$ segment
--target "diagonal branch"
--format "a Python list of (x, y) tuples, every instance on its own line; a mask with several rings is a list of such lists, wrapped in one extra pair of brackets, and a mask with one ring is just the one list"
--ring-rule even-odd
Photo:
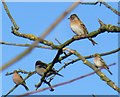
[(88, 36), (73, 36), (72, 38), (68, 40), (64, 43), (60, 45), (60, 48), (65, 48), (63, 47), (67, 46), (73, 42), (77, 40), (86, 39), (84, 38), (92, 37), (92, 38), (97, 36), (98, 35), (107, 31), (107, 32), (111, 32), (116, 33), (114, 32), (120, 33), (120, 27), (109, 24), (104, 24), (100, 19), (98, 20), (100, 24), (100, 28), (97, 30), (89, 33)]
[(59, 62), (59, 58), (62, 53), (63, 53), (62, 50), (63, 49), (59, 49), (55, 57), (51, 63), (51, 64), (48, 65), (46, 69), (46, 71), (42, 77), (40, 82), (36, 85), (36, 90), (41, 86), (45, 79), (46, 75), (50, 70), (51, 68), (52, 70), (52, 66), (53, 67), (55, 63)]
[(93, 70), (94, 70), (96, 74), (100, 77), (100, 79), (106, 82), (107, 84), (108, 85), (112, 88), (120, 93), (120, 88), (116, 86), (114, 82), (108, 78), (105, 74), (98, 70), (94, 65), (95, 64), (93, 64), (87, 60), (80, 54), (76, 51), (74, 50), (69, 50), (69, 52), (73, 53), (73, 54), (79, 58), (79, 59), (83, 61), (83, 63), (89, 67)]
[(50, 47), (55, 48), (59, 49), (57, 45), (54, 45), (54, 43), (43, 39), (36, 36), (32, 34), (23, 34), (12, 27), (12, 33), (17, 36), (20, 37), (25, 38), (30, 40), (37, 41), (39, 40), (39, 42), (45, 45), (52, 46)]
[[(34, 74), (37, 72), (34, 71), (32, 72), (27, 72), (28, 74), (23, 80), (21, 83), (22, 83)], [(5, 96), (6, 97), (7, 96), (13, 91), (20, 85), (21, 85), (20, 83), (19, 85), (15, 85)], [(14, 72), (7, 74), (8, 75), (13, 73)], [(20, 69), (19, 72), (22, 72)], [(25, 71), (25, 73), (26, 73), (26, 72)]]
[[(86, 74), (82, 76), (80, 76), (78, 77), (65, 82), (59, 83), (51, 86), (55, 88), (56, 87), (69, 84), (76, 81), (81, 79), (84, 78), (85, 78), (94, 74), (95, 74), (95, 72), (91, 72), (91, 73)], [(42, 92), (49, 89), (49, 87), (45, 87), (47, 88), (38, 89), (40, 90), (28, 92), (24, 94), (22, 94), (19, 96), (17, 97), (26, 96), (32, 94), (33, 94), (37, 93)], [(115, 63), (111, 64), (107, 66), (113, 66), (117, 64)], [(99, 70), (103, 69), (104, 68), (100, 68)]]
[[(7, 42), (0, 41), (0, 44), (8, 45), (15, 46), (26, 47), (30, 47), (32, 45), (30, 44), (19, 44)], [(53, 50), (51, 47), (47, 46), (41, 46), (39, 45), (34, 47), (39, 48), (41, 48)]]
[[(0, 66), (0, 71), (3, 71), (4, 70), (15, 63), (16, 62), (24, 57), (32, 51), (36, 45), (39, 45), (37, 44), (41, 41), (39, 39), (35, 41), (30, 47), (20, 54), (18, 55), (14, 58), (5, 64), (1, 67)], [(64, 12), (63, 13), (60, 17), (57, 18), (57, 20), (55, 20), (51, 26), (50, 26), (48, 31), (47, 29), (44, 33), (46, 34), (43, 36), (46, 36), (49, 32), (53, 30), (55, 26), (57, 26), (60, 21), (64, 19), (67, 14), (69, 13), (79, 4), (80, 0), (79, 1), (77, 0), (78, 2), (73, 3), (68, 9)], [(41, 36), (38, 37), (41, 39)]]
[(101, 6), (101, 4), (105, 5), (105, 6), (116, 14), (120, 16), (120, 12), (113, 8), (105, 2), (103, 1), (98, 0), (97, 2), (82, 2), (79, 4), (90, 5), (97, 5), (99, 2)]
[(89, 5), (95, 5), (99, 3), (99, 1), (95, 2), (80, 2), (80, 4)]
[[(102, 56), (113, 54), (120, 51), (120, 48), (118, 48), (116, 49), (108, 52), (102, 53), (99, 55)], [(79, 58), (72, 60), (71, 62), (65, 63), (65, 67), (76, 62), (80, 60)], [(94, 53), (93, 55), (85, 56), (83, 57), (86, 59), (93, 58)]]
[(120, 16), (120, 12), (119, 12), (115, 9), (113, 8), (105, 2), (103, 1), (99, 3), (101, 3), (101, 4), (105, 5), (105, 6), (116, 14)]
[(19, 28), (16, 23), (11, 14), (10, 13), (10, 12), (4, 0), (1, 0), (5, 10), (9, 18), (13, 24), (16, 30), (20, 29)]

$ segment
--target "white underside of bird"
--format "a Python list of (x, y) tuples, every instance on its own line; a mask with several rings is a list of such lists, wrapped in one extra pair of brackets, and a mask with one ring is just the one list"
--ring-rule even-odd
[(43, 76), (45, 72), (45, 69), (43, 68), (39, 68), (39, 67), (34, 70), (41, 76)]
[(71, 27), (74, 33), (78, 35), (84, 35), (83, 29), (79, 29), (81, 28), (77, 25), (78, 26), (72, 25), (71, 26)]
[(99, 60), (94, 60), (95, 65), (98, 67), (102, 67), (103, 65), (101, 61)]

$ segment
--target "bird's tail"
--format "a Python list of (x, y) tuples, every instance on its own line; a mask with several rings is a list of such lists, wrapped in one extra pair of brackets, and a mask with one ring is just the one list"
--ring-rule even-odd
[(91, 37), (87, 38), (91, 41), (94, 46), (96, 45), (94, 44), (97, 44)]
[(51, 71), (52, 74), (54, 74), (58, 75), (62, 77), (64, 77), (64, 76), (58, 73), (58, 71), (53, 68)]
[(112, 72), (108, 69), (107, 70), (112, 76)]
[(29, 91), (29, 89), (26, 85), (25, 83), (21, 84), (24, 86), (27, 91)]
[(104, 65), (104, 67), (112, 76), (112, 72), (110, 71), (108, 66), (106, 65)]
[(55, 74), (58, 75), (62, 77), (64, 77), (64, 76), (58, 73)]

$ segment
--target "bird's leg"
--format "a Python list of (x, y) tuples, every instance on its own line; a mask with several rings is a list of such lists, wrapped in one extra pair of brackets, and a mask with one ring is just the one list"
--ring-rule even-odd
[(98, 66), (94, 65), (96, 67), (95, 72), (99, 71), (98, 68)]
[(48, 79), (50, 83), (54, 78), (54, 75), (52, 76)]
[(87, 37), (89, 35), (85, 34), (82, 34), (81, 37)]
[(49, 88), (50, 86), (50, 91), (54, 91), (54, 90), (50, 83), (51, 81), (51, 80), (47, 82), (45, 79), (44, 81), (47, 85), (48, 83)]

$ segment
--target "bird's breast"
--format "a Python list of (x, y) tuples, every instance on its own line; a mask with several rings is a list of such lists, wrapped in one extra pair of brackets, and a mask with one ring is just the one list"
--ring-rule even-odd
[(83, 27), (82, 29), (80, 25), (81, 24), (74, 22), (76, 21), (72, 22), (71, 21), (70, 25), (73, 32), (78, 35), (83, 35), (84, 33)]
[(15, 84), (19, 84), (23, 81), (22, 80), (18, 74), (13, 74), (13, 80)]
[(36, 72), (41, 76), (45, 73), (45, 69), (43, 68), (36, 68)]
[(102, 63), (98, 60), (94, 60), (95, 65), (99, 67), (102, 67)]

